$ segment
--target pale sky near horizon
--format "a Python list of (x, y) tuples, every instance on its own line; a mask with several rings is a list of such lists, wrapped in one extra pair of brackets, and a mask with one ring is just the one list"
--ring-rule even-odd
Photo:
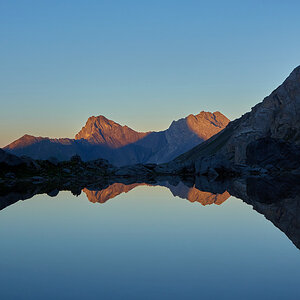
[(85, 123), (89, 116), (104, 115), (108, 118), (139, 131), (158, 130), (166, 129), (172, 121), (202, 111), (220, 111), (232, 120), (239, 117), (275, 89), (300, 62), (300, 30), (300, 1), (188, 1), (163, 0), (143, 1), (78, 1), (26, 1), (0, 0), (0, 148), (25, 134), (54, 137), (73, 137)]

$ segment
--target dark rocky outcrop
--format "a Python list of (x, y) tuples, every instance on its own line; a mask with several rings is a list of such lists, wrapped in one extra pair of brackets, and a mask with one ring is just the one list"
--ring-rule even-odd
[(19, 173), (25, 170), (31, 170), (38, 171), (40, 167), (39, 166), (36, 161), (26, 156), (18, 157), (9, 153), (1, 149), (0, 150), (0, 180), (2, 176), (6, 176), (7, 178), (7, 172), (13, 172), (18, 171), (18, 174)]
[(14, 155), (10, 154), (5, 151), (1, 149), (0, 150), (0, 165), (15, 166), (16, 166), (20, 165), (24, 163), (22, 159)]
[(246, 149), (246, 164), (253, 166), (258, 166), (276, 171), (281, 169), (283, 170), (290, 171), (300, 169), (300, 146), (290, 142), (278, 139), (276, 139), (269, 137), (259, 139), (249, 143)]
[[(80, 157), (77, 155), (72, 157), (69, 161), (54, 162), (47, 160), (34, 160), (30, 158), (24, 157), (19, 158), (15, 157), (18, 164), (11, 165), (8, 163), (4, 162), (0, 164), (0, 189), (5, 190), (12, 187), (20, 185), (33, 184), (49, 183), (57, 185), (65, 184), (78, 185), (79, 181), (82, 184), (93, 181), (105, 181), (107, 177), (112, 176), (119, 169), (111, 165), (107, 160), (99, 159), (86, 162), (82, 161)], [(13, 155), (9, 155), (6, 156), (12, 159)]]

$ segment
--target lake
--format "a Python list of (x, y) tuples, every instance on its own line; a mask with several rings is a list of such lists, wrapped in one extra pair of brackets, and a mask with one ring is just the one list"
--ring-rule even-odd
[[(298, 248), (299, 234), (299, 215), (294, 216), (295, 209), (285, 210), (287, 204), (269, 203), (257, 203), (256, 209), (242, 200), (230, 195), (227, 191), (217, 194), (199, 190), (181, 183), (173, 186), (168, 182), (160, 184), (133, 183), (129, 184), (114, 183), (103, 189), (84, 188), (79, 196), (75, 196), (69, 191), (63, 191), (46, 194), (37, 194), (24, 201), (18, 201), (18, 195), (12, 194), (0, 197), (0, 201), (12, 202), (0, 211), (0, 236), (1, 242), (0, 253), (1, 261), (0, 265), (1, 299), (299, 299), (300, 291), (300, 253)], [(278, 221), (277, 207), (284, 218), (289, 219), (283, 223)], [(299, 197), (293, 203), (297, 203), (299, 209)]]

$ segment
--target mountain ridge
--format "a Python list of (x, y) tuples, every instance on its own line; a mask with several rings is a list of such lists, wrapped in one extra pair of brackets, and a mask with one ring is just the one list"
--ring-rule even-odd
[(191, 114), (185, 118), (180, 119), (172, 122), (168, 129), (161, 131), (138, 132), (125, 125), (123, 126), (116, 122), (108, 119), (102, 115), (89, 117), (86, 123), (76, 135), (74, 139), (66, 138), (53, 139), (45, 137), (36, 137), (27, 134), (3, 148), (5, 150), (11, 153), (19, 156), (26, 155), (35, 159), (47, 159), (50, 157), (55, 157), (60, 160), (66, 160), (76, 154), (80, 155), (83, 160), (91, 160), (99, 158), (107, 159), (112, 163), (119, 166), (138, 163), (158, 163), (165, 162), (190, 149), (221, 130), (229, 123), (229, 119), (219, 112), (210, 113), (203, 111), (196, 115)]

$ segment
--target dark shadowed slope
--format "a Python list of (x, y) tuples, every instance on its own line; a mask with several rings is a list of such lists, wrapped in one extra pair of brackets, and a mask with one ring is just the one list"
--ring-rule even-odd
[(22, 159), (14, 155), (10, 154), (5, 151), (1, 149), (0, 150), (0, 165), (5, 164), (11, 166), (17, 166), (23, 163)]
[[(20, 156), (25, 155), (30, 157), (34, 159), (48, 159), (54, 157), (60, 160), (66, 160), (70, 159), (73, 155), (78, 154), (82, 156), (85, 160), (87, 152), (92, 154), (92, 146), (87, 141), (83, 140), (77, 141), (73, 139), (62, 138), (58, 139), (52, 139), (45, 137), (36, 137), (28, 135), (24, 135), (24, 136), (15, 141), (4, 148), (4, 150), (16, 155)], [(89, 155), (92, 157), (94, 155)]]

